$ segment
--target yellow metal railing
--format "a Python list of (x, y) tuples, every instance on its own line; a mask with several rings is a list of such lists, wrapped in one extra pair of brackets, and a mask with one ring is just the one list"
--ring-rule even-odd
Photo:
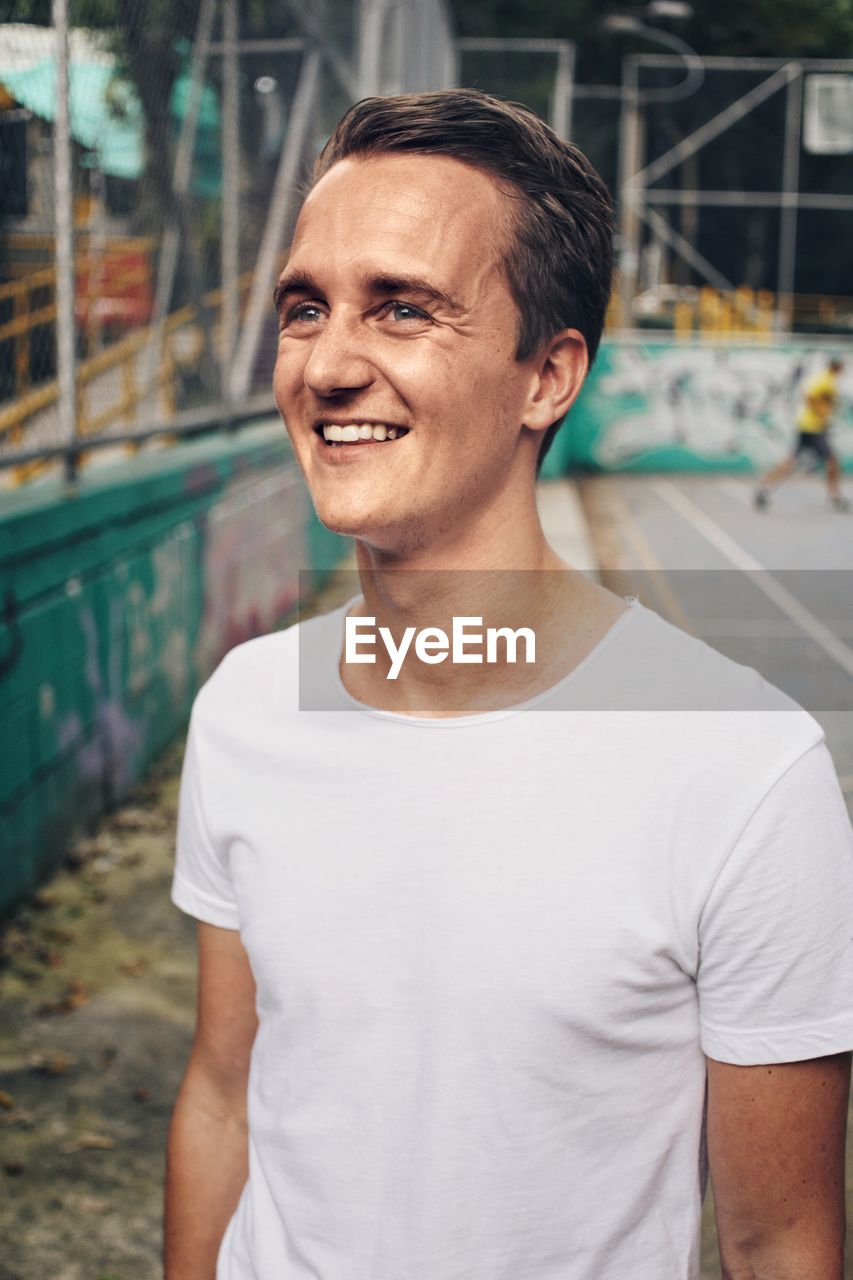
[[(111, 344), (98, 353), (80, 362), (77, 368), (77, 440), (96, 435), (120, 420), (131, 426), (138, 405), (151, 391), (152, 387), (139, 387), (136, 376), (136, 363), (154, 335), (154, 325), (148, 325)], [(179, 331), (195, 325), (198, 315), (198, 306), (190, 304), (167, 316), (162, 327), (163, 342), (154, 383), (163, 403), (164, 415), (167, 421), (174, 416), (179, 365), (173, 353), (169, 339)], [(56, 402), (58, 395), (58, 381), (53, 379), (41, 387), (31, 390), (0, 410), (0, 437), (7, 435), (18, 444), (23, 438), (27, 421)], [(121, 371), (121, 395), (94, 413), (90, 413), (89, 404), (93, 382), (115, 368)], [(34, 460), (12, 469), (12, 483), (21, 484), (51, 464), (49, 460)], [(204, 295), (201, 303), (208, 308), (222, 307), (223, 289), (217, 288)], [(242, 306), (250, 286), (254, 272), (250, 271), (238, 278), (238, 289)], [(137, 447), (131, 442), (125, 446), (131, 452)]]
[[(13, 395), (20, 398), (29, 390), (32, 349), (34, 331), (56, 321), (55, 267), (51, 265), (38, 268), (0, 285), (0, 303), (12, 301), (12, 318), (0, 324), (0, 343), (13, 341)], [(119, 254), (149, 254), (156, 243), (152, 237), (123, 237), (106, 241), (99, 251), (84, 250), (75, 258), (76, 304), (86, 310), (86, 335), (89, 345), (93, 345), (99, 328), (95, 310), (98, 294), (96, 285), (108, 283), (113, 295), (123, 290), (151, 282), (148, 263), (116, 267), (115, 260)], [(42, 257), (53, 251), (53, 236), (5, 236), (6, 247), (20, 255), (27, 251)], [(33, 296), (46, 291), (54, 296), (48, 301)], [(106, 262), (111, 262), (107, 278)]]
[(833, 329), (841, 336), (853, 332), (853, 298), (801, 294), (782, 297), (770, 291), (741, 286), (731, 291), (718, 290), (709, 286), (698, 288), (680, 288), (665, 286), (657, 291), (651, 290), (640, 299), (647, 301), (644, 310), (639, 305), (629, 319), (625, 318), (618, 288), (614, 292), (608, 309), (606, 327), (610, 333), (623, 329), (643, 328), (645, 323), (680, 337), (751, 337), (756, 340), (767, 341), (777, 332)]

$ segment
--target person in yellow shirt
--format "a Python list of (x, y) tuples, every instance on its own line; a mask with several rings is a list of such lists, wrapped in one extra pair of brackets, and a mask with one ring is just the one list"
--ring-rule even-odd
[(798, 438), (794, 451), (776, 465), (762, 477), (754, 493), (754, 506), (761, 511), (769, 505), (770, 491), (793, 473), (799, 457), (811, 454), (819, 461), (825, 463), (827, 487), (831, 503), (835, 510), (846, 512), (850, 510), (850, 504), (842, 495), (840, 489), (840, 466), (837, 456), (829, 446), (828, 429), (838, 402), (838, 378), (844, 364), (839, 358), (832, 358), (825, 370), (813, 375), (806, 381), (797, 418)]

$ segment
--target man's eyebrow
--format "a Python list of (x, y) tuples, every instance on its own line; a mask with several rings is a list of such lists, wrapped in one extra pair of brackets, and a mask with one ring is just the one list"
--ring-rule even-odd
[[(417, 276), (385, 273), (369, 273), (360, 279), (362, 291), (369, 295), (385, 297), (398, 294), (434, 301), (454, 313), (459, 313), (463, 308), (450, 295), (425, 278)], [(284, 274), (275, 286), (273, 298), (277, 312), (281, 310), (287, 298), (295, 293), (323, 297), (323, 292), (312, 278), (304, 272), (296, 271)]]
[(368, 275), (362, 279), (362, 287), (366, 293), (384, 296), (399, 294), (419, 297), (435, 301), (454, 313), (460, 312), (463, 308), (452, 297), (427, 279), (419, 276), (380, 273)]
[(276, 311), (280, 311), (287, 297), (295, 293), (321, 296), (322, 292), (309, 276), (301, 272), (292, 272), (284, 275), (280, 278), (274, 289), (273, 299)]

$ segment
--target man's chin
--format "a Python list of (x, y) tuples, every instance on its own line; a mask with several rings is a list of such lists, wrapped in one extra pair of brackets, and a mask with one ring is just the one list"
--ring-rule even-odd
[(355, 511), (351, 508), (344, 509), (315, 503), (315, 510), (319, 520), (330, 532), (343, 536), (370, 542), (371, 536), (381, 532), (376, 517)]
[(403, 554), (411, 550), (412, 530), (410, 522), (396, 523), (376, 517), (376, 513), (360, 515), (352, 510), (326, 509), (315, 504), (315, 511), (321, 523), (331, 532), (343, 537), (351, 538), (367, 547), (387, 555)]

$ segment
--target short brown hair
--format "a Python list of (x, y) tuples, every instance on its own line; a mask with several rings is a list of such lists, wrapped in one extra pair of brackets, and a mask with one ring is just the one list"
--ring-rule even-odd
[[(598, 349), (611, 289), (613, 218), (611, 198), (600, 176), (580, 150), (559, 138), (532, 110), (473, 89), (453, 89), (439, 92), (368, 98), (356, 103), (343, 117), (315, 163), (315, 183), (337, 162), (347, 157), (402, 152), (445, 155), (475, 165), (502, 181), (504, 193), (513, 201), (513, 235), (502, 265), (521, 317), (516, 358), (526, 359), (563, 328), (576, 328), (585, 337), (591, 364)], [(543, 460), (561, 423), (556, 421), (545, 433), (537, 465)]]

